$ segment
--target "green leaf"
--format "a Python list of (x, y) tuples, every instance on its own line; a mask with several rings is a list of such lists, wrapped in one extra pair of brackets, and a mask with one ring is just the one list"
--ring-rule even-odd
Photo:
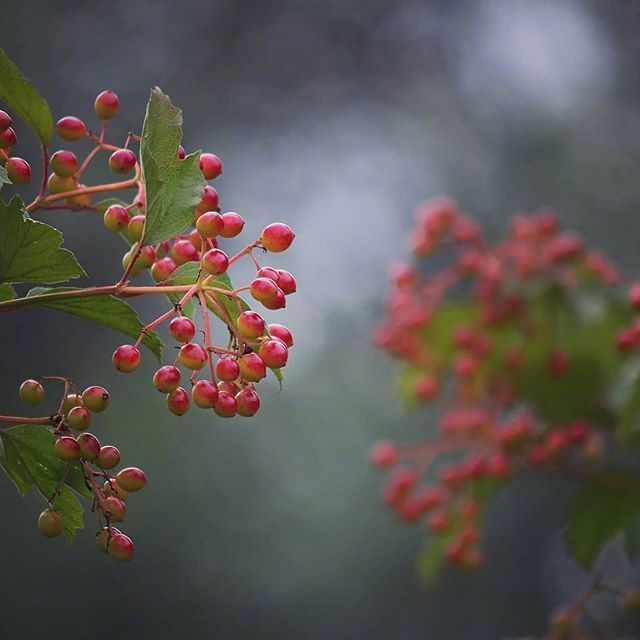
[[(49, 308), (82, 318), (114, 330), (132, 338), (137, 339), (144, 325), (141, 322), (135, 310), (125, 301), (110, 295), (95, 295), (74, 297), (57, 300), (48, 300), (44, 297), (37, 302), (38, 306)], [(162, 357), (163, 344), (158, 335), (150, 330), (141, 342), (154, 353), (160, 361)], [(38, 296), (46, 296), (46, 294), (78, 290), (71, 288), (46, 288), (38, 287), (29, 291), (27, 297)]]
[(616, 426), (616, 434), (625, 445), (637, 445), (640, 441), (640, 361), (636, 359), (630, 359), (622, 369), (617, 379), (611, 394), (611, 402), (618, 415), (618, 420)]
[[(35, 486), (48, 501), (53, 497), (60, 479), (66, 471), (67, 464), (57, 458), (54, 451), (55, 436), (45, 426), (29, 425), (20, 425), (0, 432), (4, 453), (2, 465), (6, 473), (14, 482), (20, 494), (24, 496)], [(55, 502), (56, 508), (64, 518), (65, 532), (69, 541), (74, 537), (76, 529), (83, 528), (83, 509), (77, 498), (67, 485), (71, 485), (88, 498), (90, 494), (79, 479), (83, 476), (79, 463), (72, 463), (66, 480)]]
[(3, 184), (10, 184), (11, 181), (9, 179), (6, 170), (3, 166), (0, 166), (0, 191), (2, 188)]
[[(570, 507), (568, 525), (565, 535), (569, 551), (576, 561), (586, 568), (590, 568), (606, 542), (621, 533), (632, 535), (637, 529), (637, 520), (640, 516), (640, 494), (636, 491), (626, 490), (620, 487), (615, 488), (592, 483), (582, 487), (574, 498)], [(630, 541), (635, 549), (636, 543), (635, 535)]]
[(63, 240), (62, 233), (53, 227), (31, 219), (24, 209), (24, 204), (18, 196), (14, 196), (8, 204), (0, 201), (0, 264), (0, 283), (12, 283), (29, 282), (49, 284), (66, 281), (71, 278), (76, 278), (86, 274), (71, 252), (60, 248)]
[(429, 539), (421, 551), (418, 556), (418, 575), (420, 580), (424, 586), (431, 586), (435, 581), (442, 567), (444, 558), (444, 551), (452, 535), (439, 535)]
[(141, 158), (142, 174), (146, 192), (146, 226), (144, 239), (146, 243), (153, 244), (173, 237), (185, 230), (192, 222), (196, 206), (201, 199), (205, 183), (199, 164), (200, 151), (190, 155), (183, 160), (178, 160), (178, 150), (182, 137), (182, 111), (172, 104), (170, 98), (157, 87), (152, 90), (147, 109), (141, 139)]
[(0, 284), (0, 302), (14, 299), (16, 297), (15, 292), (12, 286), (8, 284)]
[(4, 50), (0, 50), (0, 96), (19, 118), (25, 122), (39, 138), (43, 145), (48, 145), (51, 139), (53, 131), (53, 118), (49, 105), (16, 66), (7, 56)]

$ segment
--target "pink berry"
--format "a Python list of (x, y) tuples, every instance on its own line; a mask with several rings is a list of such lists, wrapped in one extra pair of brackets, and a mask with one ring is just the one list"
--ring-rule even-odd
[(202, 214), (209, 211), (214, 211), (218, 209), (219, 205), (219, 196), (217, 190), (209, 185), (206, 185), (203, 191), (202, 199), (201, 200), (196, 207), (196, 213), (201, 215)]
[(151, 268), (151, 275), (156, 282), (162, 282), (168, 279), (175, 270), (177, 266), (173, 259), (165, 257), (156, 261)]
[(54, 450), (57, 457), (65, 461), (72, 461), (80, 459), (81, 455), (81, 451), (79, 443), (73, 437), (67, 436), (62, 436), (55, 441)]
[(198, 344), (192, 343), (187, 343), (182, 346), (179, 352), (179, 358), (181, 363), (186, 367), (192, 370), (199, 370), (203, 368), (207, 361), (207, 353), (203, 347)]
[(212, 275), (219, 275), (226, 272), (229, 265), (229, 259), (226, 253), (219, 249), (211, 249), (205, 253), (202, 259), (202, 264), (206, 272)]
[(272, 252), (281, 252), (286, 250), (290, 246), (296, 236), (291, 229), (284, 223), (273, 223), (265, 228), (261, 234), (260, 241), (264, 248)]
[(238, 362), (240, 370), (240, 374), (243, 379), (252, 382), (256, 382), (266, 377), (266, 365), (262, 358), (257, 353), (249, 353), (240, 357)]
[(270, 267), (261, 267), (257, 273), (257, 277), (262, 278), (262, 277), (267, 278), (273, 280), (277, 284), (279, 283), (279, 279), (278, 270), (274, 269)]
[(5, 149), (9, 148), (13, 146), (17, 143), (17, 137), (14, 130), (10, 127), (4, 131), (0, 133), (0, 149)]
[(98, 457), (100, 453), (100, 441), (92, 434), (84, 432), (77, 437), (77, 441), (79, 445), (82, 458), (89, 461), (95, 461)]
[(110, 496), (104, 499), (104, 506), (106, 514), (111, 520), (113, 522), (124, 522), (126, 511), (126, 504), (120, 499), (114, 496)]
[(257, 393), (252, 389), (245, 389), (236, 394), (235, 399), (237, 407), (237, 414), (244, 417), (250, 417), (256, 414), (260, 407), (260, 399)]
[(274, 296), (266, 300), (263, 300), (262, 303), (267, 309), (274, 310), (280, 309), (286, 307), (286, 299), (284, 294), (282, 290), (278, 287), (276, 291)]
[(183, 387), (177, 387), (176, 389), (168, 394), (166, 400), (168, 409), (177, 416), (182, 416), (188, 412), (190, 404), (189, 396)]
[(67, 415), (66, 419), (69, 426), (70, 427), (78, 431), (84, 431), (89, 427), (91, 420), (91, 415), (89, 410), (83, 406), (76, 406), (71, 409)]
[(59, 150), (52, 155), (50, 162), (51, 168), (56, 175), (63, 177), (68, 177), (74, 175), (77, 171), (79, 167), (79, 163), (76, 156), (73, 152), (65, 150)]
[(192, 399), (197, 406), (204, 409), (209, 409), (214, 407), (218, 399), (218, 389), (213, 383), (207, 380), (199, 380), (194, 386), (192, 390)]
[(292, 274), (285, 270), (277, 269), (278, 277), (278, 285), (285, 295), (289, 295), (296, 292), (296, 282)]
[(243, 230), (245, 222), (243, 218), (237, 212), (227, 212), (221, 215), (224, 223), (224, 227), (219, 233), (219, 235), (225, 238), (232, 238), (238, 236)]
[(292, 333), (288, 328), (283, 325), (279, 324), (269, 324), (268, 327), (269, 333), (274, 337), (278, 338), (283, 341), (287, 348), (291, 348), (294, 345)]
[(370, 455), (371, 462), (376, 466), (386, 468), (393, 466), (398, 462), (399, 458), (398, 452), (396, 447), (392, 442), (383, 441), (375, 444), (372, 448)]
[(277, 296), (278, 286), (273, 280), (269, 278), (260, 277), (253, 280), (250, 286), (250, 294), (257, 300), (264, 303), (264, 302), (273, 300)]
[(129, 221), (129, 215), (126, 208), (117, 204), (113, 204), (108, 207), (104, 213), (103, 220), (105, 227), (111, 231), (119, 233), (128, 227)]
[(65, 140), (70, 141), (75, 141), (81, 139), (87, 135), (87, 131), (83, 122), (79, 119), (73, 116), (67, 116), (60, 119), (56, 124), (56, 128), (59, 136)]
[(138, 468), (134, 467), (129, 467), (119, 471), (116, 477), (116, 482), (128, 492), (135, 492), (140, 490), (145, 487), (148, 482), (144, 472)]
[(133, 543), (129, 537), (120, 533), (115, 533), (111, 538), (108, 544), (108, 555), (115, 560), (122, 562), (126, 562), (130, 561), (134, 551), (134, 547)]
[(12, 125), (12, 120), (10, 116), (4, 111), (0, 110), (0, 133), (5, 131)]
[(198, 261), (198, 251), (189, 240), (178, 240), (173, 245), (171, 251), (171, 256), (177, 265), (181, 265), (191, 261)]
[(188, 317), (182, 316), (177, 316), (170, 321), (169, 328), (170, 332), (173, 338), (179, 342), (186, 343), (190, 341), (194, 337), (196, 330), (194, 323)]
[(208, 238), (214, 237), (222, 232), (224, 228), (224, 221), (221, 215), (213, 210), (202, 214), (197, 220), (195, 225), (197, 230), (203, 237)]
[(265, 321), (258, 313), (251, 311), (245, 311), (238, 316), (237, 323), (237, 327), (241, 335), (246, 338), (253, 339), (260, 337), (264, 334), (265, 325)]
[(219, 416), (227, 418), (235, 416), (237, 412), (237, 404), (235, 396), (225, 391), (219, 391), (218, 400), (214, 408), (215, 413)]
[(134, 168), (137, 161), (135, 153), (128, 149), (118, 149), (112, 153), (109, 159), (109, 168), (115, 173), (124, 174), (130, 172)]
[(98, 95), (95, 101), (95, 112), (101, 120), (108, 120), (115, 116), (118, 110), (119, 104), (119, 100), (117, 94), (110, 90), (105, 90)]
[(140, 365), (141, 355), (138, 349), (132, 345), (125, 344), (117, 348), (114, 352), (112, 358), (113, 363), (118, 371), (128, 373), (133, 371)]
[(224, 381), (231, 381), (235, 380), (239, 377), (240, 371), (238, 363), (234, 358), (227, 357), (219, 359), (216, 365), (216, 373), (217, 377)]
[(166, 365), (159, 368), (155, 373), (153, 377), (153, 386), (160, 392), (165, 393), (169, 393), (178, 388), (181, 378), (180, 370), (176, 367), (171, 365)]
[(31, 167), (25, 160), (15, 156), (8, 159), (5, 166), (6, 171), (9, 178), (13, 184), (20, 185), (29, 183), (31, 179)]
[(286, 365), (288, 357), (288, 351), (286, 346), (279, 340), (270, 340), (261, 344), (259, 351), (259, 355), (262, 359), (267, 367), (274, 369), (283, 367)]
[(106, 470), (114, 468), (119, 464), (121, 456), (119, 451), (115, 446), (109, 445), (105, 445), (101, 447), (96, 463), (99, 467)]
[(200, 157), (199, 165), (205, 179), (208, 180), (212, 180), (222, 174), (222, 163), (220, 159), (217, 155), (210, 153), (202, 153)]

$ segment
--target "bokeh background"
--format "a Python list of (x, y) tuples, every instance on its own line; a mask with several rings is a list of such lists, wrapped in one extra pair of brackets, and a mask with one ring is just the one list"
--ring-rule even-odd
[[(407, 253), (407, 236), (417, 202), (448, 192), (498, 235), (513, 212), (553, 205), (568, 225), (611, 254), (631, 275), (639, 275), (640, 135), (640, 2), (575, 0), (395, 0), (137, 0), (36, 2), (26, 0), (2, 4), (2, 45), (49, 100), (57, 117), (71, 113), (91, 122), (94, 96), (109, 87), (120, 94), (121, 112), (111, 127), (115, 140), (140, 129), (150, 86), (160, 85), (185, 112), (185, 147), (212, 151), (223, 157), (225, 174), (217, 181), (224, 209), (240, 211), (252, 236), (273, 219), (288, 222), (299, 235), (291, 250), (274, 261), (297, 275), (299, 290), (280, 317), (295, 333), (296, 341), (282, 394), (273, 381), (264, 384), (263, 409), (254, 420), (225, 421), (194, 410), (180, 420), (169, 415), (149, 383), (155, 364), (150, 354), (132, 377), (113, 373), (109, 355), (122, 337), (54, 312), (32, 309), (2, 316), (1, 394), (3, 412), (18, 411), (16, 389), (23, 377), (68, 373), (82, 385), (103, 384), (112, 391), (112, 406), (96, 420), (96, 434), (122, 447), (125, 463), (143, 466), (152, 483), (130, 502), (126, 530), (137, 544), (135, 561), (119, 566), (96, 552), (91, 517), (73, 545), (41, 539), (34, 524), (43, 502), (36, 494), (23, 501), (8, 481), (0, 483), (1, 535), (0, 638), (184, 638), (308, 640), (492, 639), (543, 633), (548, 610), (572, 597), (586, 577), (564, 557), (560, 525), (570, 485), (528, 480), (502, 492), (493, 502), (488, 524), (487, 569), (474, 577), (445, 572), (436, 586), (425, 591), (416, 578), (415, 561), (425, 533), (397, 524), (378, 502), (382, 478), (366, 464), (367, 447), (380, 436), (416, 442), (432, 427), (429, 413), (407, 413), (393, 391), (394, 364), (372, 349), (369, 336), (382, 314), (388, 266)], [(123, 246), (92, 214), (52, 213), (45, 217), (60, 228), (94, 283), (112, 283), (119, 275)], [(614, 544), (601, 566), (619, 582), (638, 582)], [(622, 638), (640, 635), (605, 601), (595, 611)], [(18, 125), (20, 155), (37, 161), (37, 149), (25, 127)], [(136, 303), (145, 320), (162, 310), (159, 300)], [(108, 177), (104, 158), (92, 178)]]

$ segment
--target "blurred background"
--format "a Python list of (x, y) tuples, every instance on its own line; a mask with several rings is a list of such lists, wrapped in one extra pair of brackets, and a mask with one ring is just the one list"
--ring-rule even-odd
[[(35, 525), (43, 500), (35, 494), (23, 501), (8, 481), (0, 483), (2, 563), (0, 633), (1, 638), (139, 638), (443, 640), (486, 640), (544, 633), (549, 610), (573, 597), (586, 578), (564, 555), (560, 525), (571, 486), (527, 480), (502, 492), (493, 502), (488, 524), (486, 569), (474, 577), (445, 571), (435, 587), (422, 589), (416, 575), (416, 558), (426, 534), (418, 527), (403, 527), (381, 508), (378, 495), (383, 480), (365, 461), (369, 444), (381, 437), (417, 442), (433, 427), (429, 413), (407, 413), (394, 393), (394, 365), (371, 347), (370, 334), (382, 314), (389, 265), (405, 256), (415, 205), (446, 192), (498, 236), (512, 213), (552, 205), (565, 223), (611, 254), (630, 275), (639, 275), (640, 135), (640, 3), (579, 0), (322, 0), (113, 0), (109, 3), (20, 1), (2, 5), (2, 47), (49, 100), (56, 118), (73, 113), (95, 127), (92, 102), (99, 91), (112, 87), (120, 96), (122, 110), (111, 126), (114, 141), (140, 130), (149, 89), (157, 83), (185, 112), (185, 148), (213, 151), (224, 160), (224, 175), (216, 181), (223, 209), (241, 212), (254, 238), (268, 221), (287, 221), (298, 234), (293, 247), (273, 261), (296, 274), (299, 291), (273, 320), (289, 325), (296, 338), (282, 393), (272, 379), (262, 384), (263, 408), (255, 419), (226, 421), (194, 409), (180, 420), (171, 416), (149, 382), (157, 363), (147, 351), (139, 371), (127, 377), (113, 371), (109, 356), (122, 337), (52, 311), (30, 309), (2, 316), (2, 412), (19, 412), (16, 390), (21, 379), (46, 374), (70, 374), (80, 385), (103, 384), (112, 392), (112, 404), (91, 429), (104, 441), (120, 446), (125, 464), (144, 467), (150, 487), (130, 500), (126, 530), (137, 545), (133, 563), (119, 566), (96, 552), (92, 514), (73, 545), (42, 539)], [(97, 285), (116, 281), (124, 247), (92, 213), (44, 213), (43, 217), (64, 231), (66, 242)], [(605, 601), (594, 612), (622, 637), (640, 638), (640, 632)], [(601, 566), (616, 582), (639, 583), (614, 544)], [(36, 143), (20, 123), (17, 153), (38, 165)], [(136, 303), (147, 322), (163, 309), (159, 299)], [(91, 180), (108, 179), (106, 156), (97, 163)]]

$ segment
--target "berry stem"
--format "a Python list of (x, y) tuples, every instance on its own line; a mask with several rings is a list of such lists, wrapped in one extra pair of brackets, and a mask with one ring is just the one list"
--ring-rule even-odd
[(16, 424), (48, 425), (52, 425), (52, 417), (42, 417), (34, 418), (30, 417), (10, 416), (0, 415), (0, 422)]
[(42, 176), (38, 199), (39, 198), (43, 198), (46, 190), (48, 173), (48, 166), (49, 160), (48, 149), (46, 145), (42, 145)]
[(201, 305), (205, 339), (205, 345), (208, 353), (208, 357), (211, 380), (215, 385), (216, 381), (215, 372), (211, 355), (212, 349), (213, 348), (212, 344), (208, 309), (205, 296), (202, 290), (198, 290), (198, 295)]

